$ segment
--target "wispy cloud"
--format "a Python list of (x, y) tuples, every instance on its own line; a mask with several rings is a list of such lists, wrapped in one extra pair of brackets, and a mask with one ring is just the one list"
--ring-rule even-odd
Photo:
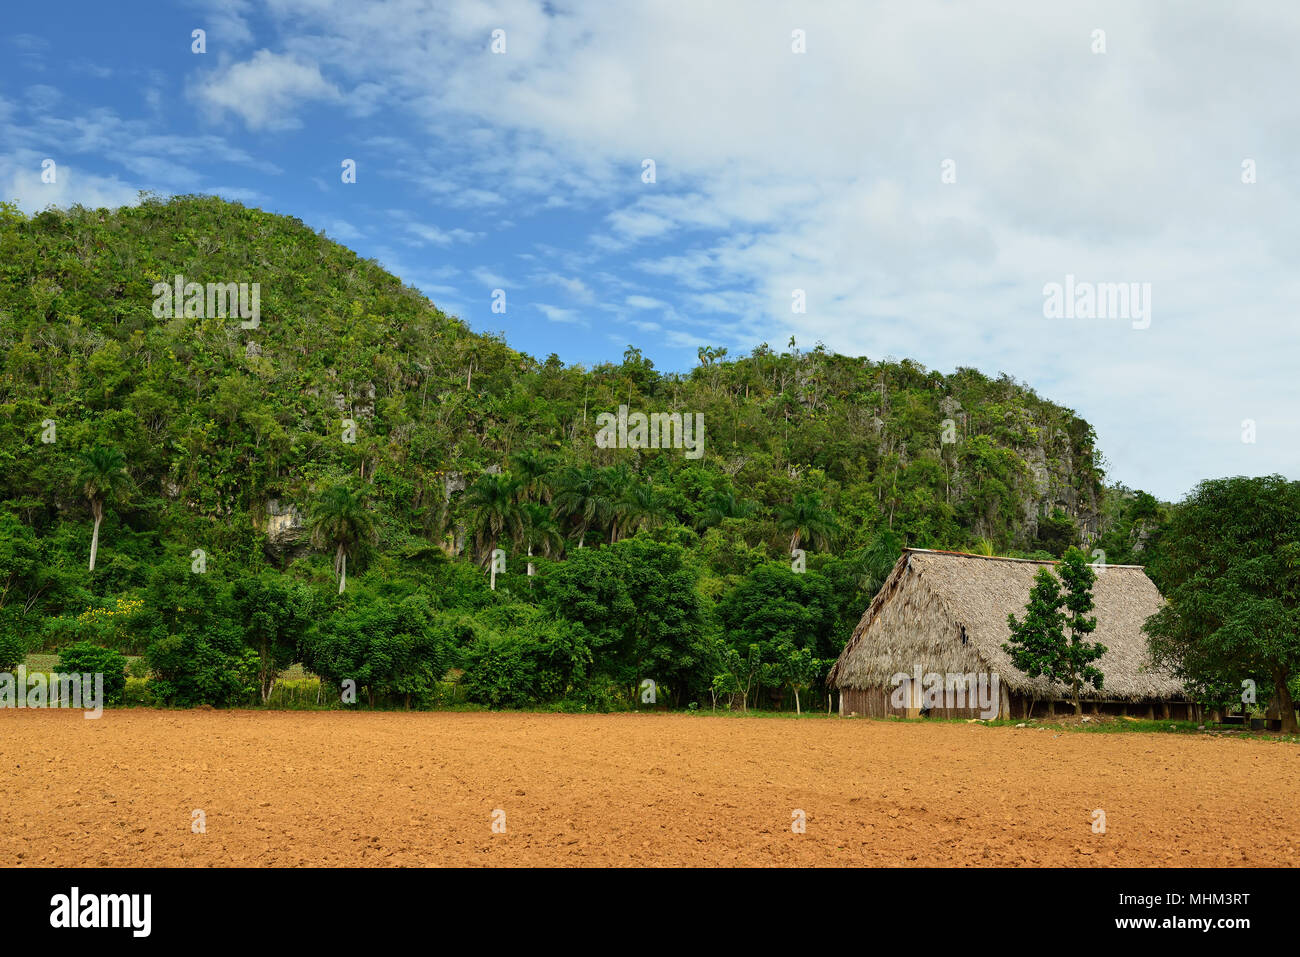
[(574, 310), (543, 303), (534, 303), (535, 308), (543, 314), (549, 321), (568, 324), (587, 324), (581, 315)]
[(250, 60), (232, 64), (201, 80), (194, 89), (194, 98), (218, 116), (228, 112), (237, 115), (251, 130), (285, 130), (300, 127), (303, 123), (297, 111), (305, 104), (318, 101), (340, 101), (340, 90), (323, 77), (318, 65), (287, 54), (278, 54), (264, 49), (256, 52)]

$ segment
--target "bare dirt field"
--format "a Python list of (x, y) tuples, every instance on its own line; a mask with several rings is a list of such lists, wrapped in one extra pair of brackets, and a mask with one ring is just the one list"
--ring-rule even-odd
[[(1294, 865), (1300, 858), (1300, 750), (1293, 745), (1178, 735), (1059, 733), (1049, 730), (832, 719), (721, 718), (662, 714), (590, 716), (465, 713), (382, 713), (120, 710), (91, 721), (72, 711), (0, 711), (0, 865), (409, 865), (847, 865), (851, 866), (980, 865)], [(192, 833), (192, 811), (204, 811), (207, 833)], [(1106, 833), (1093, 833), (1093, 810), (1105, 810)], [(796, 809), (806, 816), (806, 834), (791, 831)], [(492, 833), (493, 814), (504, 811), (505, 833)]]

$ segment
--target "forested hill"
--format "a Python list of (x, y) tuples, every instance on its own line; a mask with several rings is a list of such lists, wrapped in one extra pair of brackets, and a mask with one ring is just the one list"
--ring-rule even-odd
[[(375, 536), (354, 558), (357, 574), (387, 556), (392, 569), (449, 554), (482, 559), (491, 544), (522, 555), (520, 504), (545, 508), (529, 521), (546, 527), (536, 549), (560, 556), (645, 531), (697, 551), (719, 595), (732, 569), (709, 548), (718, 541), (789, 563), (791, 547), (843, 556), (882, 540), (932, 547), (1054, 553), (1098, 531), (1104, 504), (1100, 458), (1089, 423), (1006, 376), (991, 379), (970, 368), (943, 375), (909, 361), (879, 361), (787, 345), (733, 358), (718, 350), (701, 350), (700, 364), (683, 374), (661, 374), (636, 348), (591, 369), (523, 355), (492, 335), (475, 334), (386, 271), (298, 221), (214, 198), (189, 197), (109, 211), (77, 208), (25, 217), (12, 206), (0, 207), (0, 489), (10, 534), (35, 535), (48, 568), (85, 569), (93, 507), (80, 477), (88, 449), (118, 450), (129, 480), (107, 497), (97, 571), (46, 613), (75, 611), (77, 600), (109, 599), (142, 584), (153, 564), (201, 549), (229, 566), (303, 564), (303, 575), (328, 579), (331, 556), (311, 551), (299, 524), (323, 489), (344, 484), (366, 502)], [(705, 425), (704, 450), (598, 448), (599, 414), (636, 411), (701, 414)], [(259, 283), (261, 312), (256, 325), (231, 317), (157, 313), (155, 285), (179, 276), (189, 283)]]

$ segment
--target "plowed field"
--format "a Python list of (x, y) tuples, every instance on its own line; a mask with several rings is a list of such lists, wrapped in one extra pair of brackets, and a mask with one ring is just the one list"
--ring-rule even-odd
[[(1293, 745), (1187, 735), (1066, 733), (1044, 730), (827, 718), (797, 720), (652, 714), (592, 716), (517, 714), (130, 710), (87, 721), (77, 712), (0, 710), (0, 865), (408, 865), (870, 865), (1293, 865), (1300, 857), (1300, 750)], [(1105, 833), (1093, 833), (1097, 810), (1105, 812)]]

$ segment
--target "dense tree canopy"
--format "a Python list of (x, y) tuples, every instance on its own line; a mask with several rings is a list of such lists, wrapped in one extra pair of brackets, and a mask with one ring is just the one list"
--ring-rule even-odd
[[(572, 696), (590, 702), (651, 677), (681, 703), (700, 700), (757, 643), (755, 688), (815, 687), (903, 544), (1046, 555), (1093, 537), (1128, 555), (1151, 545), (1157, 505), (1124, 490), (1108, 494), (1091, 426), (1012, 379), (961, 368), (947, 375), (902, 362), (761, 345), (745, 357), (708, 347), (690, 372), (663, 374), (636, 348), (590, 369), (524, 355), (444, 314), (417, 291), (298, 221), (209, 197), (147, 198), (131, 209), (47, 211), (32, 217), (0, 205), (0, 623), (33, 651), (85, 640), (150, 657), (167, 700), (236, 700), (259, 686), (265, 694), (288, 659), (304, 662), (332, 682), (352, 677), (375, 701), (426, 701), (440, 668), (468, 669), (486, 702)], [(595, 418), (619, 409), (704, 416), (707, 440), (698, 459), (677, 448), (600, 448)], [(186, 283), (258, 283), (261, 313), (255, 323), (207, 309), (205, 301), (158, 316), (154, 297), (181, 276)], [(547, 662), (545, 679), (517, 685), (501, 677), (519, 662)], [(256, 616), (249, 603), (283, 599), (312, 615)], [(481, 568), (498, 548), (508, 557), (492, 591)], [(774, 616), (754, 636), (751, 599)], [(502, 608), (531, 608), (505, 624), (487, 621)], [(383, 606), (405, 606), (414, 624), (392, 621)]]
[(1300, 484), (1276, 475), (1259, 478), (1238, 477), (1204, 481), (1174, 511), (1163, 537), (1162, 551), (1152, 570), (1169, 603), (1147, 623), (1153, 650), (1211, 703), (1226, 704), (1242, 695), (1244, 681), (1270, 690), (1287, 731), (1297, 731), (1290, 684), (1300, 671)]

